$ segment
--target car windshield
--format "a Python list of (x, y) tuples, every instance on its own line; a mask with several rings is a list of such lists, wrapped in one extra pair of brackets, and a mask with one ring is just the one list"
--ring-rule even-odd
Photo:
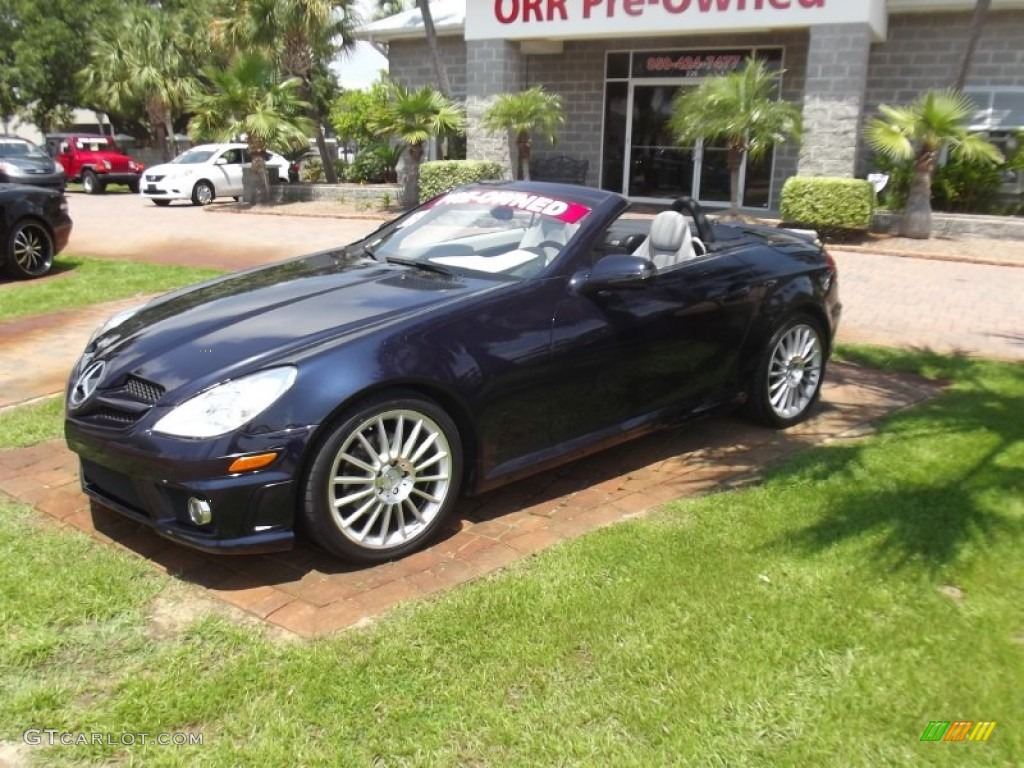
[(512, 190), (474, 189), (449, 193), (437, 199), (400, 222), (398, 226), (366, 242), (367, 250), (384, 260), (461, 273), (484, 273), (510, 279), (521, 279), (537, 275), (556, 260), (565, 249), (590, 211), (588, 207), (572, 201)]
[(38, 159), (44, 159), (48, 156), (41, 149), (27, 142), (19, 141), (0, 141), (0, 157), (24, 157)]
[(215, 150), (203, 150), (193, 149), (185, 152), (175, 158), (171, 163), (182, 164), (197, 164), (204, 163), (215, 154)]
[(77, 138), (75, 141), (75, 147), (79, 150), (96, 152), (99, 151), (117, 151), (117, 147), (111, 139), (107, 138)]

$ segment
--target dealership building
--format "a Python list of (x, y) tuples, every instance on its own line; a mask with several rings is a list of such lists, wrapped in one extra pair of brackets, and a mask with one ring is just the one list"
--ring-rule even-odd
[[(480, 115), (497, 94), (540, 85), (562, 97), (567, 117), (555, 148), (536, 140), (533, 157), (559, 153), (587, 162), (586, 184), (624, 193), (635, 200), (652, 200), (688, 194), (711, 206), (729, 203), (725, 146), (709, 142), (679, 147), (665, 127), (675, 95), (708, 77), (738, 68), (752, 55), (781, 70), (781, 97), (799, 105), (805, 118), (802, 143), (784, 142), (760, 162), (746, 162), (742, 174), (742, 204), (748, 208), (777, 209), (782, 185), (791, 175), (863, 176), (871, 171), (871, 156), (860, 140), (862, 122), (881, 104), (907, 104), (927, 90), (954, 84), (968, 40), (975, 0), (436, 0), (430, 6), (454, 97), (467, 103), (467, 158), (498, 160), (509, 166), (511, 149), (506, 138), (488, 135), (480, 125)], [(993, 0), (963, 91), (978, 105), (973, 125), (1005, 149), (1013, 148), (1017, 132), (1024, 128), (1024, 0)], [(413, 88), (438, 83), (418, 9), (365, 25), (360, 36), (386, 46), (391, 77)]]

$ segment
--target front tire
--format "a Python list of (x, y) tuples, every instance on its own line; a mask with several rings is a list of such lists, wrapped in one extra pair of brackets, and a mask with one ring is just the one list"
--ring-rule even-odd
[(826, 360), (824, 338), (820, 325), (814, 318), (800, 313), (783, 322), (772, 334), (759, 355), (748, 399), (748, 409), (753, 419), (766, 426), (782, 429), (792, 426), (806, 419), (819, 398), (825, 372)]
[(152, 199), (152, 201), (156, 206), (163, 207), (169, 206), (171, 201), (166, 199)]
[(54, 246), (51, 236), (44, 226), (35, 221), (24, 221), (15, 225), (9, 235), (6, 247), (6, 269), (9, 275), (18, 279), (26, 279), (40, 277), (50, 271), (54, 258)]
[(213, 202), (215, 198), (215, 191), (211, 183), (204, 180), (196, 183), (191, 196), (192, 204), (198, 206), (206, 206)]
[(82, 181), (83, 189), (86, 194), (102, 194), (105, 190), (105, 186), (98, 178), (94, 172), (90, 170), (85, 170), (82, 175)]
[(377, 563), (401, 557), (423, 546), (440, 530), (456, 503), (460, 487), (463, 462), (461, 440), (454, 422), (439, 406), (412, 393), (392, 392), (367, 400), (351, 409), (320, 443), (305, 482), (304, 523), (317, 542), (334, 555), (361, 564)]
[(140, 184), (138, 180), (128, 182), (129, 191), (133, 194), (138, 194), (140, 189)]

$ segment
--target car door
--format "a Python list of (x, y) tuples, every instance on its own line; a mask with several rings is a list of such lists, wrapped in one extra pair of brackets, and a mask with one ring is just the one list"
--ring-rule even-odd
[(215, 162), (217, 170), (215, 183), (217, 188), (217, 194), (224, 196), (234, 196), (241, 195), (243, 187), (242, 180), (242, 170), (246, 155), (241, 147), (231, 147), (224, 150), (220, 156)]
[(592, 292), (568, 290), (555, 310), (552, 345), (553, 359), (558, 361), (559, 375), (548, 402), (552, 412), (562, 414), (552, 422), (553, 442), (563, 442), (600, 432), (639, 425), (675, 412), (697, 409), (716, 398), (731, 383), (742, 342), (749, 329), (754, 303), (749, 285), (752, 269), (734, 254), (711, 255), (667, 268), (642, 285)]

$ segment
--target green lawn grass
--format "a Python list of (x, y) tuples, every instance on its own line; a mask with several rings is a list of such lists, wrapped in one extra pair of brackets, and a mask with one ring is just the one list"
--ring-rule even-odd
[(0, 321), (31, 315), (76, 308), (146, 294), (164, 292), (219, 275), (222, 271), (213, 269), (163, 265), (59, 255), (52, 272), (47, 276), (31, 281), (10, 281), (0, 284)]
[[(313, 642), (278, 642), (262, 631), (217, 618), (202, 618), (179, 634), (149, 639), (145, 607), (176, 587), (133, 556), (40, 523), (35, 515), (7, 502), (0, 510), (0, 621), (0, 738), (19, 742), (25, 728), (137, 734), (182, 731), (204, 734), (201, 747), (81, 745), (40, 751), (38, 764), (248, 765), (637, 766), (1012, 766), (1024, 757), (1024, 439), (1024, 366), (867, 349), (845, 350), (845, 356), (889, 368), (928, 373), (952, 382), (940, 399), (889, 418), (872, 438), (811, 449), (772, 471), (761, 486), (672, 503), (656, 514), (580, 538), (433, 600), (400, 608), (373, 626)], [(996, 720), (998, 725), (986, 743), (922, 743), (919, 738), (931, 720)]]

